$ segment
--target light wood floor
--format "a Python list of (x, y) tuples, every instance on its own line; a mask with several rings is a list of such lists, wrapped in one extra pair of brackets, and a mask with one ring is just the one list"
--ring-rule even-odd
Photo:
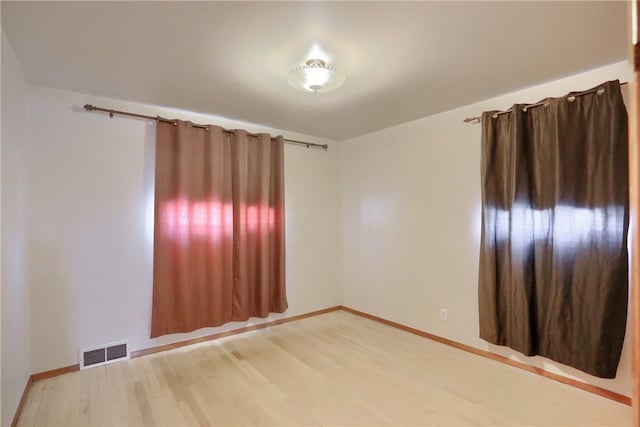
[(574, 388), (341, 311), (323, 315), (219, 340), (147, 356), (111, 365), (68, 374), (34, 383), (18, 425), (403, 425), (544, 425), (607, 426), (631, 424), (631, 411), (629, 407)]

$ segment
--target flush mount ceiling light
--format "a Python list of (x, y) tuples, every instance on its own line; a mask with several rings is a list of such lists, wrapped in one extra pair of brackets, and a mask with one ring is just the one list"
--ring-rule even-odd
[(302, 65), (294, 68), (288, 73), (287, 78), (288, 83), (295, 88), (304, 91), (316, 93), (326, 93), (337, 89), (345, 82), (345, 76), (340, 73), (332, 67), (327, 65), (325, 61), (320, 59), (309, 59)]

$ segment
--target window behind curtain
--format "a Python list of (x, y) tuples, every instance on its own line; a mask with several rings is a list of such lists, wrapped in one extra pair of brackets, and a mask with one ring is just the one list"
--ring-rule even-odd
[(510, 113), (496, 115), (492, 112), (483, 113), (482, 156), (482, 229), (479, 282), (480, 337), (491, 343), (508, 346), (527, 355), (541, 355), (600, 377), (615, 378), (625, 333), (628, 291), (627, 233), (629, 218), (628, 192), (627, 115), (618, 81), (610, 81), (586, 92), (542, 100), (542, 106), (525, 109), (523, 105), (514, 105)]
[(206, 129), (192, 126), (187, 122), (179, 121), (175, 123), (158, 122), (156, 142), (156, 156), (153, 301), (151, 337), (180, 332), (187, 332), (204, 327), (218, 326), (230, 321), (243, 321), (253, 317), (265, 317), (271, 312), (283, 312), (287, 307), (285, 288), (285, 240), (284, 207), (283, 142), (281, 137), (273, 139), (267, 134), (253, 136), (244, 131), (225, 132), (222, 128), (211, 126)]

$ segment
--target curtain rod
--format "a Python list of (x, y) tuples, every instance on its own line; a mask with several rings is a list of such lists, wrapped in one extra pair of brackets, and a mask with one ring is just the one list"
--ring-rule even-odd
[[(111, 119), (115, 114), (119, 115), (166, 122), (176, 124), (176, 120), (167, 119), (156, 116), (157, 117), (152, 116), (123, 111), (110, 109), (99, 107), (89, 104), (85, 104), (83, 108), (87, 111), (93, 111), (109, 113)], [(327, 150), (328, 148), (328, 144), (320, 144), (284, 138), (284, 142), (290, 144), (306, 146), (308, 148), (312, 147)], [(191, 126), (208, 130), (208, 125), (193, 124)], [(237, 132), (234, 130), (223, 129), (223, 132), (233, 134)], [(259, 136), (258, 134), (250, 133), (248, 131), (248, 135), (253, 136)]]
[[(595, 88), (594, 89), (584, 90), (586, 91), (577, 92), (572, 95), (573, 99), (568, 100), (573, 101), (576, 96), (581, 96), (600, 91), (605, 89)], [(464, 123), (480, 123), (483, 116), (477, 116), (475, 117), (468, 117), (463, 120)], [(532, 104), (527, 104), (523, 107), (525, 112), (528, 108), (533, 108), (547, 104), (544, 102), (539, 102)], [(493, 114), (494, 118), (500, 115), (508, 113), (512, 111), (512, 108), (507, 109), (509, 110), (500, 111)], [(620, 82), (620, 86), (628, 84), (628, 82)]]

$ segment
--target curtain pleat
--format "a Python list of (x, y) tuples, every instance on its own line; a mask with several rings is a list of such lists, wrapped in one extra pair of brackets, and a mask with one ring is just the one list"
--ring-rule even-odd
[(482, 229), (479, 278), (480, 337), (491, 343), (508, 346), (526, 355), (541, 355), (597, 376), (607, 378), (615, 377), (625, 333), (628, 291), (627, 233), (629, 220), (627, 114), (618, 81), (611, 81), (594, 88), (592, 93), (545, 99), (543, 106), (524, 110), (525, 105), (514, 105), (510, 113), (495, 116), (493, 111), (483, 113), (482, 154)]
[(231, 321), (244, 321), (252, 317), (264, 317), (273, 312), (284, 312), (287, 307), (285, 287), (284, 162), (282, 137), (272, 140), (269, 134), (254, 136), (240, 130), (231, 134), (216, 126), (209, 126), (208, 130), (192, 126), (188, 122), (178, 121), (175, 123), (159, 122), (157, 126), (156, 151), (154, 262), (151, 337), (191, 331), (205, 327), (218, 326)]

